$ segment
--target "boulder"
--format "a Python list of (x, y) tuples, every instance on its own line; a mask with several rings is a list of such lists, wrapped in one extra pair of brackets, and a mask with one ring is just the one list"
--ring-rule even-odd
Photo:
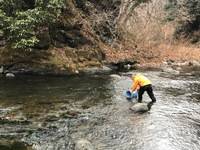
[(90, 144), (92, 143), (85, 139), (81, 139), (76, 142), (75, 143), (75, 150), (94, 150), (94, 148), (92, 144)]
[(132, 111), (137, 113), (141, 113), (149, 111), (151, 109), (148, 107), (148, 103), (137, 103), (133, 105), (130, 109)]

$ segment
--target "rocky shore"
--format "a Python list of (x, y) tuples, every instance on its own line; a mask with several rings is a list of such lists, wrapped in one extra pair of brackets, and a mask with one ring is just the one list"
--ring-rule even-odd
[(51, 68), (34, 68), (12, 67), (7, 69), (2, 65), (0, 69), (0, 74), (3, 74), (0, 76), (6, 76), (4, 77), (12, 78), (16, 76), (14, 75), (43, 75), (56, 76), (77, 75), (98, 74), (109, 74), (117, 72), (135, 70), (160, 70), (160, 71), (172, 73), (177, 74), (186, 72), (190, 72), (192, 75), (194, 71), (195, 73), (199, 71), (200, 73), (200, 62), (196, 61), (176, 62), (172, 60), (168, 60), (159, 64), (150, 63), (146, 64), (139, 64), (134, 61), (133, 62), (129, 61), (124, 61), (116, 63), (106, 63), (104, 66), (103, 64), (98, 66), (91, 67), (87, 67), (83, 68), (80, 70), (71, 71), (67, 70), (60, 70)]

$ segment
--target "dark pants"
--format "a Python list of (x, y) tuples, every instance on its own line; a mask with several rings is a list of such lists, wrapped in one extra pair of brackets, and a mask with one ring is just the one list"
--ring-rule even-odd
[(145, 91), (146, 91), (150, 98), (151, 98), (152, 102), (156, 102), (156, 99), (153, 93), (152, 85), (151, 84), (141, 87), (140, 88), (138, 94), (138, 102), (142, 102), (142, 97)]

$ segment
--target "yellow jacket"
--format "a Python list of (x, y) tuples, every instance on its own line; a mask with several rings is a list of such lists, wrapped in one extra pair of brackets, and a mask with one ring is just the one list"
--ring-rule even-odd
[(136, 74), (135, 76), (132, 76), (133, 83), (131, 89), (133, 91), (138, 90), (140, 87), (151, 84), (151, 81), (146, 77), (140, 74)]

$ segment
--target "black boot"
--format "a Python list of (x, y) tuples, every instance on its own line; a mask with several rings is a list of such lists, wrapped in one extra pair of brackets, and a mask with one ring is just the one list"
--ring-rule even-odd
[(150, 110), (154, 102), (150, 102), (147, 104), (148, 110)]

